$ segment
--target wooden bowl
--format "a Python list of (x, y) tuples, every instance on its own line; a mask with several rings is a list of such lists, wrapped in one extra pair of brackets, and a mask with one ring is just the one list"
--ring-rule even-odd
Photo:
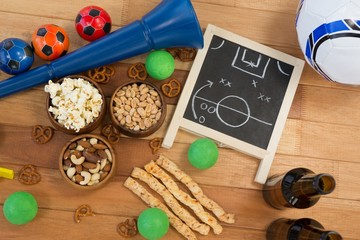
[[(90, 190), (97, 189), (105, 185), (113, 177), (116, 172), (116, 162), (114, 150), (106, 139), (98, 135), (92, 134), (82, 134), (84, 135), (79, 135), (67, 142), (62, 149), (59, 158), (59, 170), (65, 181), (70, 185), (78, 189), (85, 190)], [(96, 144), (94, 139), (98, 139)], [(84, 141), (87, 141), (86, 145)]]
[(101, 106), (101, 110), (98, 117), (95, 118), (92, 122), (88, 124), (84, 127), (77, 131), (75, 129), (67, 128), (62, 124), (58, 122), (58, 121), (54, 116), (49, 110), (49, 107), (52, 105), (51, 100), (49, 92), (46, 99), (46, 106), (47, 114), (49, 118), (51, 123), (56, 129), (68, 134), (78, 135), (79, 134), (89, 133), (95, 129), (100, 125), (104, 118), (106, 113), (106, 101), (104, 93), (102, 89), (96, 82), (85, 76), (79, 75), (72, 75), (60, 79), (56, 82), (59, 83), (63, 82), (64, 78), (70, 78), (74, 79), (81, 78), (91, 83), (99, 92), (101, 96), (103, 101)]
[[(110, 101), (110, 114), (113, 124), (118, 128), (121, 133), (130, 137), (140, 138), (148, 136), (152, 134), (159, 129), (165, 120), (166, 112), (166, 104), (163, 96), (160, 90), (153, 84), (149, 82), (139, 81), (130, 81), (118, 87), (114, 92)], [(134, 94), (130, 89), (129, 93), (123, 88), (133, 88)], [(146, 92), (145, 88), (148, 88), (149, 92)], [(149, 107), (153, 109), (153, 111), (149, 111)], [(153, 103), (148, 98), (152, 99)], [(147, 95), (146, 99), (143, 98)]]

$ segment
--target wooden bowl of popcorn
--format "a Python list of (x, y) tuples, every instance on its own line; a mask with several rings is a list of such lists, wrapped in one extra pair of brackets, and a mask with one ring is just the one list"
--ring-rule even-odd
[(98, 84), (86, 76), (78, 75), (66, 76), (55, 83), (50, 80), (48, 84), (45, 86), (45, 90), (48, 94), (46, 101), (46, 107), (48, 116), (52, 124), (55, 128), (68, 134), (80, 134), (89, 133), (99, 126), (105, 116), (106, 110), (106, 102), (104, 92)]
[(75, 188), (83, 190), (93, 190), (101, 187), (108, 182), (112, 178), (116, 171), (116, 163), (114, 150), (106, 139), (96, 134), (83, 134), (75, 137), (65, 144), (60, 154), (59, 161), (59, 170), (65, 181)]
[(113, 94), (110, 101), (110, 115), (113, 123), (118, 127), (119, 131), (125, 135), (132, 137), (137, 137), (139, 138), (149, 136), (159, 129), (164, 121), (166, 114), (166, 104), (163, 96), (157, 87), (153, 84), (149, 82), (139, 81), (130, 81), (132, 82), (125, 83), (117, 88)]

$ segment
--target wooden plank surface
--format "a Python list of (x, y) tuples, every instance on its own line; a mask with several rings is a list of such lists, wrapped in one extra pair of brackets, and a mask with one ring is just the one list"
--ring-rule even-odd
[[(187, 160), (187, 148), (198, 136), (179, 130), (172, 149), (161, 149), (160, 153), (172, 159), (202, 186), (206, 194), (225, 207), (226, 211), (236, 213), (236, 224), (223, 224), (224, 230), (220, 236), (211, 233), (207, 236), (197, 235), (199, 239), (265, 239), (266, 227), (274, 220), (280, 217), (296, 218), (305, 217), (315, 218), (328, 228), (339, 231), (345, 239), (359, 239), (360, 205), (360, 186), (358, 182), (360, 167), (358, 145), (360, 141), (360, 113), (358, 106), (360, 98), (360, 89), (326, 81), (306, 65), (272, 166), (270, 174), (278, 174), (296, 167), (306, 167), (316, 172), (327, 172), (335, 177), (337, 184), (334, 192), (322, 198), (316, 206), (305, 210), (277, 210), (267, 206), (262, 198), (261, 186), (253, 181), (260, 160), (224, 147), (220, 148), (219, 162), (212, 168), (202, 171), (191, 167)], [(52, 140), (44, 145), (38, 145), (31, 140), (31, 129), (35, 125), (51, 126), (46, 114), (44, 86), (40, 86), (0, 99), (0, 166), (18, 171), (26, 164), (32, 164), (38, 167), (43, 180), (38, 184), (26, 187), (17, 181), (0, 178), (0, 211), (7, 196), (15, 191), (28, 191), (36, 197), (40, 210), (34, 221), (24, 226), (10, 225), (0, 213), (0, 239), (123, 239), (116, 231), (117, 224), (128, 218), (136, 218), (147, 206), (123, 185), (124, 180), (129, 176), (133, 167), (141, 167), (149, 161), (156, 158), (149, 147), (149, 140), (155, 137), (163, 137), (176, 106), (177, 99), (168, 99), (168, 113), (164, 124), (155, 134), (143, 139), (123, 137), (114, 147), (119, 164), (115, 177), (108, 185), (101, 189), (87, 193), (80, 192), (66, 185), (59, 172), (57, 162), (60, 149), (72, 136), (56, 131)], [(298, 1), (282, 0), (247, 1), (233, 0), (192, 0), (193, 4), (203, 30), (210, 23), (299, 58), (304, 58), (298, 46), (294, 22)], [(106, 9), (112, 17), (114, 31), (138, 19), (159, 4), (161, 0), (79, 1), (62, 0), (54, 1), (39, 0), (35, 2), (19, 0), (3, 2), (0, 6), (0, 40), (10, 37), (19, 37), (29, 42), (35, 27), (47, 23), (59, 24), (69, 33), (72, 51), (86, 44), (77, 34), (74, 27), (74, 19), (81, 8), (88, 5), (99, 5)], [(131, 63), (145, 60), (146, 54), (112, 64), (117, 72), (108, 84), (102, 86), (108, 99), (119, 84), (127, 79), (126, 71)], [(78, 225), (73, 220), (75, 208), (84, 203), (91, 205), (97, 216), (85, 218)], [(184, 84), (192, 63), (184, 63), (177, 60), (174, 76)], [(172, 227), (164, 239), (183, 239)], [(1, 71), (0, 80), (11, 77)], [(34, 67), (45, 63), (36, 58)], [(100, 127), (93, 132), (100, 134)], [(138, 235), (132, 239), (143, 239)], [(104, 123), (110, 121), (107, 115)]]

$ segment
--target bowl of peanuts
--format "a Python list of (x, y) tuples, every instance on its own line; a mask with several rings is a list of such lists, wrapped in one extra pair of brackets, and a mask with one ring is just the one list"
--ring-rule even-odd
[(107, 183), (116, 172), (116, 164), (114, 150), (104, 137), (93, 134), (83, 134), (77, 136), (69, 141), (63, 146), (59, 159), (59, 170), (65, 181), (75, 188), (83, 190), (97, 189)]
[(165, 119), (166, 113), (166, 104), (162, 95), (158, 88), (153, 84), (149, 82), (139, 81), (132, 81), (119, 86), (114, 92), (110, 101), (110, 112), (111, 120), (121, 133), (130, 137), (134, 137), (139, 138), (148, 136), (152, 134), (160, 128)]
[(43, 91), (47, 92), (46, 105), (47, 113), (51, 123), (56, 129), (68, 134), (72, 134), (77, 135), (91, 132), (99, 126), (104, 118), (106, 113), (106, 102), (104, 93), (100, 86), (96, 82), (85, 76), (79, 75), (72, 75), (60, 79), (54, 83), (51, 79), (45, 87)]

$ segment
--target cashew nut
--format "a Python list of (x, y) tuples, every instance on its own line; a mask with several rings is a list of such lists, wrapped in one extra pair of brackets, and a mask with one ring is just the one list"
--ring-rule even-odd
[(101, 170), (105, 167), (107, 163), (107, 159), (102, 159), (100, 164), (100, 168)]
[(95, 181), (100, 179), (100, 174), (98, 173), (96, 173), (91, 176), (91, 181)]
[(86, 185), (90, 182), (91, 176), (91, 174), (90, 173), (86, 171), (83, 171), (79, 174), (84, 177), (84, 180), (79, 183), (81, 185)]
[(81, 156), (83, 157), (77, 158), (74, 154), (70, 156), (72, 157), (70, 158), (72, 163), (74, 163), (76, 165), (80, 165), (85, 161), (85, 157)]
[(76, 150), (81, 151), (83, 151), (85, 148), (83, 146), (79, 145), (77, 145)]
[(112, 162), (112, 157), (111, 153), (109, 149), (105, 149), (105, 152), (109, 161)]
[(92, 138), (88, 141), (92, 144), (91, 145), (97, 144), (98, 143), (98, 139), (94, 138)]
[(89, 181), (87, 185), (89, 186), (94, 185), (100, 182), (98, 181), (100, 180), (93, 180), (95, 181), (92, 180), (90, 181)]
[(71, 179), (71, 178), (75, 175), (76, 171), (75, 167), (69, 167), (66, 171), (67, 176)]
[(96, 168), (90, 169), (89, 170), (90, 173), (95, 174), (93, 173), (98, 173), (100, 169), (100, 165), (98, 162), (96, 165)]

